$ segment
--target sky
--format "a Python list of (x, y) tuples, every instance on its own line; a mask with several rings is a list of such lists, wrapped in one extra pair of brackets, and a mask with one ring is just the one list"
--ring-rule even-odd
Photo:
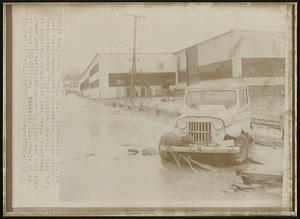
[(229, 31), (233, 29), (250, 30), (277, 31), (286, 31), (288, 26), (288, 15), (285, 4), (266, 3), (264, 4), (244, 3), (237, 4), (229, 3), (113, 3), (100, 3), (96, 4), (73, 4), (64, 6), (64, 46), (63, 50), (64, 64), (64, 74), (81, 74), (85, 69), (96, 53), (107, 53), (132, 52), (133, 40), (133, 17), (128, 15), (138, 14), (146, 17), (138, 19), (137, 26), (137, 52), (175, 52), (213, 37)]

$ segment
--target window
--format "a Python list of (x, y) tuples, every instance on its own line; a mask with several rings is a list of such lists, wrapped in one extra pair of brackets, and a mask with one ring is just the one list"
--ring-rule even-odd
[(246, 101), (244, 89), (239, 89), (239, 98), (240, 106), (243, 107), (246, 103)]

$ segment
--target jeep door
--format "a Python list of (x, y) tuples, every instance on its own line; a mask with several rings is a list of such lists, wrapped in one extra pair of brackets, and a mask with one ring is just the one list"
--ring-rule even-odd
[(239, 111), (239, 115), (236, 115), (239, 117), (238, 120), (241, 120), (241, 125), (243, 130), (248, 133), (250, 134), (251, 113), (251, 107), (249, 99), (248, 89), (246, 88), (242, 88), (238, 89), (238, 95)]

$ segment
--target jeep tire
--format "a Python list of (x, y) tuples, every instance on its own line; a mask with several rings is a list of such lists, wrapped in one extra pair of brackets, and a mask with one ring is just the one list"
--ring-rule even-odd
[(163, 135), (160, 140), (159, 143), (159, 154), (162, 160), (170, 162), (172, 160), (172, 156), (171, 156), (170, 152), (166, 151), (164, 151), (163, 152), (162, 147), (169, 145), (168, 139), (166, 135)]
[(240, 164), (244, 162), (248, 157), (248, 148), (249, 142), (246, 135), (243, 132), (239, 137), (234, 139), (236, 145), (239, 146), (240, 146), (241, 151), (239, 152), (241, 153), (235, 154), (232, 156), (232, 161), (236, 164)]

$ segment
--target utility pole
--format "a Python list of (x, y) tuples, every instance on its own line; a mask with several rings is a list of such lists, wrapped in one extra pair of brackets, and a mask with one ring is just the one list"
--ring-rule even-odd
[(135, 95), (134, 82), (136, 71), (136, 41), (137, 23), (137, 19), (140, 18), (145, 18), (145, 16), (137, 15), (127, 15), (125, 16), (130, 16), (134, 17), (134, 21), (133, 38), (133, 43), (132, 60), (132, 67), (130, 79), (130, 98), (131, 108), (132, 106), (133, 98)]

